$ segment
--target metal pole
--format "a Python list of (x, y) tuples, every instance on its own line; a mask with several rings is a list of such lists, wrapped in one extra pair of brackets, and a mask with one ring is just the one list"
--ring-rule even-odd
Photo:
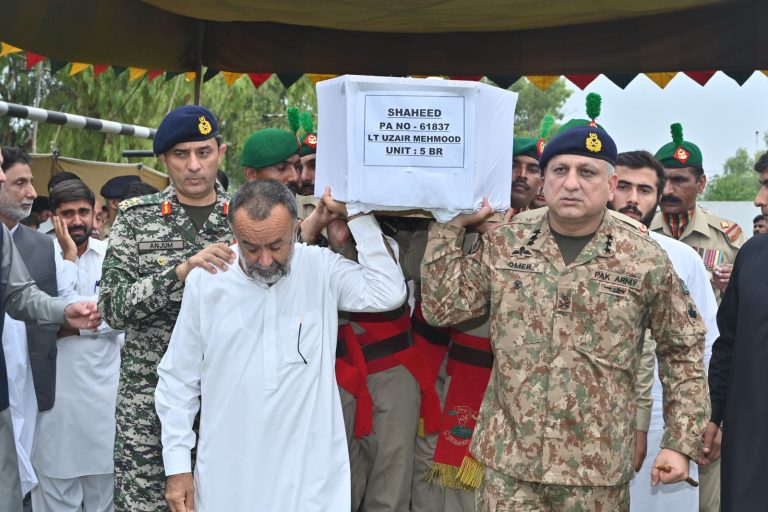
[(198, 21), (197, 43), (195, 65), (195, 80), (194, 101), (195, 105), (200, 105), (201, 91), (203, 59), (203, 50), (205, 30), (205, 23), (202, 19)]
[(5, 116), (29, 119), (38, 122), (45, 122), (73, 128), (78, 128), (106, 133), (116, 134), (150, 139), (154, 138), (156, 130), (151, 128), (82, 116), (48, 110), (12, 103), (0, 101), (0, 116)]

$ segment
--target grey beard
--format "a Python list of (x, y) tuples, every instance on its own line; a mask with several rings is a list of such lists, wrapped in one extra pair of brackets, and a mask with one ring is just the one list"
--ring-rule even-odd
[(292, 248), (287, 260), (287, 264), (282, 264), (275, 261), (267, 267), (262, 267), (258, 264), (248, 265), (241, 252), (240, 259), (241, 269), (252, 279), (268, 286), (272, 286), (281, 279), (289, 275), (291, 267), (291, 261), (293, 252)]
[(7, 217), (17, 222), (27, 217), (31, 214), (31, 207), (23, 207), (9, 204), (4, 201), (0, 200), (0, 212)]

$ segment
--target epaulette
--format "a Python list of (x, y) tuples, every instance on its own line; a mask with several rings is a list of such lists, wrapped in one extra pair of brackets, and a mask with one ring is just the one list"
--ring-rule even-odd
[(163, 201), (163, 193), (155, 193), (142, 196), (130, 198), (125, 200), (121, 201), (118, 206), (119, 209), (124, 211), (132, 208), (139, 205), (145, 205), (158, 204)]
[(608, 210), (613, 218), (631, 227), (635, 230), (642, 234), (647, 236), (648, 232), (648, 228), (642, 223), (626, 215), (619, 212), (612, 210)]
[(548, 212), (548, 207), (537, 208), (537, 209), (521, 211), (514, 216), (511, 221), (513, 223), (521, 223), (530, 224), (534, 223), (539, 222), (544, 215)]
[(721, 218), (702, 208), (702, 210), (705, 214), (706, 219), (708, 224), (724, 234), (727, 239), (731, 242), (736, 242), (742, 234), (743, 230), (738, 224), (727, 219)]

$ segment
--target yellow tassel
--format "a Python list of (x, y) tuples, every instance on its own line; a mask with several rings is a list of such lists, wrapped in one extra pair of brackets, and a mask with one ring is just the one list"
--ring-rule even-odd
[(417, 433), (417, 435), (421, 438), (425, 438), (426, 434), (424, 426), (424, 422), (423, 418), (419, 418)]
[(469, 456), (465, 456), (459, 469), (456, 476), (462, 487), (472, 489), (474, 490), (479, 489), (482, 483), (484, 474), (484, 465), (473, 458)]

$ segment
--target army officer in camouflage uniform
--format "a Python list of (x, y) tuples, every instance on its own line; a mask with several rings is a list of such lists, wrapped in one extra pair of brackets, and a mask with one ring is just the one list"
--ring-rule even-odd
[(544, 173), (544, 195), (550, 210), (517, 219), (485, 234), (479, 251), (464, 257), (461, 251), (462, 227), (491, 213), (487, 201), (479, 213), (459, 216), (446, 225), (433, 224), (422, 268), (422, 297), (425, 318), (434, 324), (454, 324), (479, 315), (490, 306), (490, 338), (495, 360), (471, 447), (471, 454), (487, 467), (478, 498), (478, 511), (518, 511), (629, 510), (628, 482), (634, 474), (635, 384), (643, 330), (648, 325), (658, 342), (657, 353), (664, 392), (666, 430), (655, 465), (669, 465), (668, 472), (653, 471), (653, 483), (673, 483), (687, 478), (689, 459), (699, 456), (708, 411), (707, 388), (702, 361), (704, 326), (692, 301), (663, 250), (649, 238), (604, 209), (618, 181), (613, 169), (617, 147), (605, 131), (596, 126), (584, 125), (565, 130), (547, 145), (539, 161)]
[(165, 482), (160, 437), (160, 424), (154, 408), (154, 392), (158, 377), (155, 369), (166, 350), (180, 307), (186, 277), (192, 268), (200, 266), (212, 272), (224, 271), (235, 256), (228, 247), (233, 238), (227, 221), (228, 197), (216, 182), (216, 171), (227, 147), (219, 142), (216, 117), (206, 108), (188, 105), (175, 109), (166, 116), (157, 131), (153, 149), (165, 166), (171, 179), (171, 185), (162, 192), (123, 201), (111, 232), (109, 245), (103, 266), (99, 307), (105, 320), (113, 327), (126, 330), (117, 403), (117, 426), (115, 446), (115, 510), (120, 511), (154, 511), (167, 509), (164, 499)]

